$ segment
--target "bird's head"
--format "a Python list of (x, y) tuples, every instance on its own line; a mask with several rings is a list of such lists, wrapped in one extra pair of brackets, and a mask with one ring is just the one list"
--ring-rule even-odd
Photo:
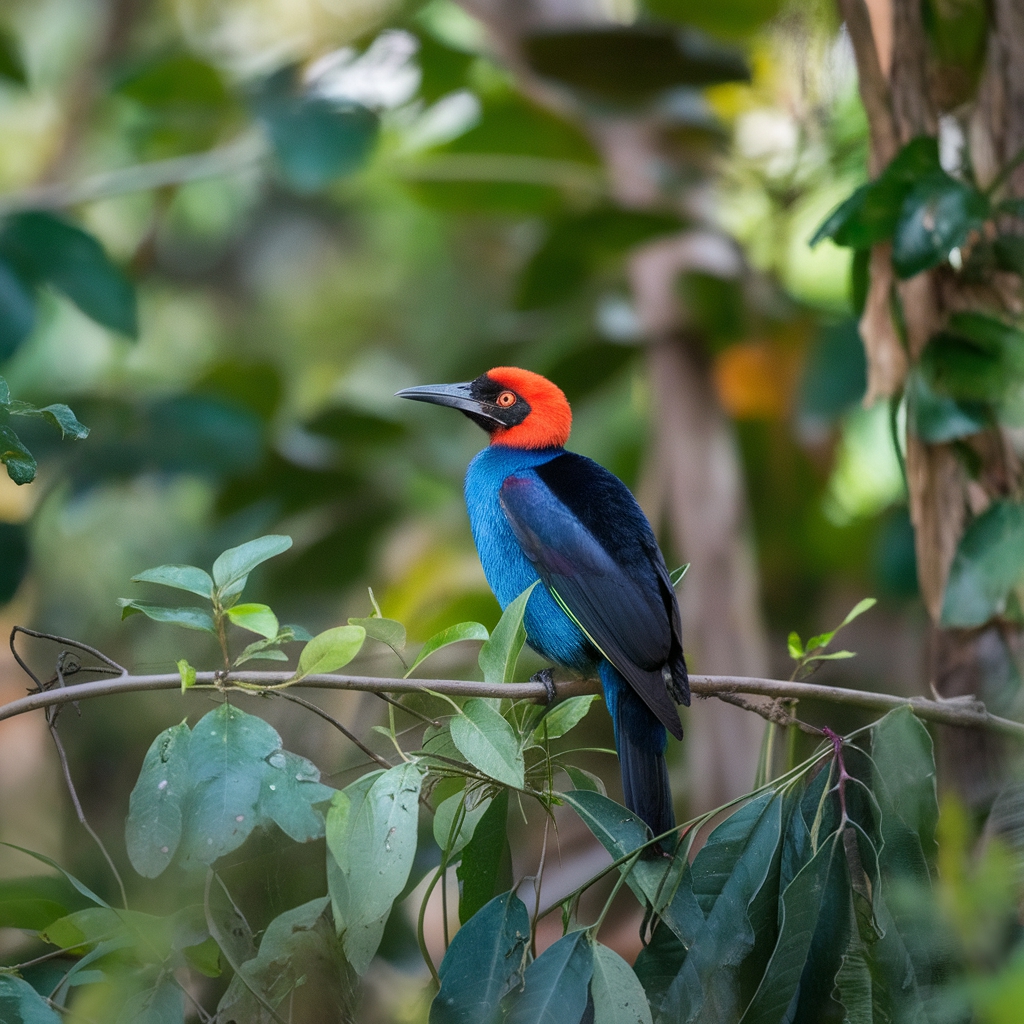
[(569, 404), (560, 388), (539, 374), (513, 367), (496, 367), (470, 382), (446, 385), (432, 385), (409, 388), (396, 393), (400, 397), (452, 407), (461, 411), (491, 435), (491, 442), (518, 448), (535, 449), (564, 446), (570, 434), (572, 416)]

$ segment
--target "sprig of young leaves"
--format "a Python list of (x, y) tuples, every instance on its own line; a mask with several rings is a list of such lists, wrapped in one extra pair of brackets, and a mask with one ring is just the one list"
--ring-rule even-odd
[(855, 652), (844, 650), (825, 653), (825, 650), (839, 631), (877, 603), (875, 598), (865, 598), (856, 605), (836, 628), (808, 639), (805, 646), (797, 632), (793, 631), (788, 636), (788, 653), (796, 663), (790, 679), (796, 680), (805, 678), (818, 668), (820, 662), (830, 660), (840, 660), (856, 657)]

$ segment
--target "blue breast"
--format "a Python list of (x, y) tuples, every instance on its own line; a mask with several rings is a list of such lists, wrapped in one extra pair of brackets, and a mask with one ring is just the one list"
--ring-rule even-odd
[[(563, 448), (524, 450), (493, 444), (476, 455), (469, 466), (465, 481), (465, 495), (473, 536), (488, 583), (503, 609), (540, 577), (521, 549), (500, 505), (499, 494), (504, 479), (513, 474), (522, 475), (563, 453)], [(530, 646), (551, 660), (582, 672), (593, 670), (600, 657), (578, 627), (568, 618), (542, 584), (535, 588), (529, 600), (524, 621)]]

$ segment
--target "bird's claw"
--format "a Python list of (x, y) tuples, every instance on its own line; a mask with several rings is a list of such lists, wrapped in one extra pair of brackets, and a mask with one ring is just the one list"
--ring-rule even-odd
[(552, 668), (548, 667), (540, 670), (531, 677), (531, 682), (539, 682), (544, 685), (547, 695), (547, 703), (551, 704), (557, 699), (557, 692), (554, 681)]

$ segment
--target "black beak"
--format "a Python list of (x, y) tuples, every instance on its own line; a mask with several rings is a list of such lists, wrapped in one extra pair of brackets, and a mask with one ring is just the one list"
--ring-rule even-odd
[(495, 415), (496, 410), (495, 406), (474, 397), (471, 392), (471, 383), (420, 386), (401, 390), (395, 396), (455, 408), (467, 414), (482, 426), (505, 427), (505, 423)]

